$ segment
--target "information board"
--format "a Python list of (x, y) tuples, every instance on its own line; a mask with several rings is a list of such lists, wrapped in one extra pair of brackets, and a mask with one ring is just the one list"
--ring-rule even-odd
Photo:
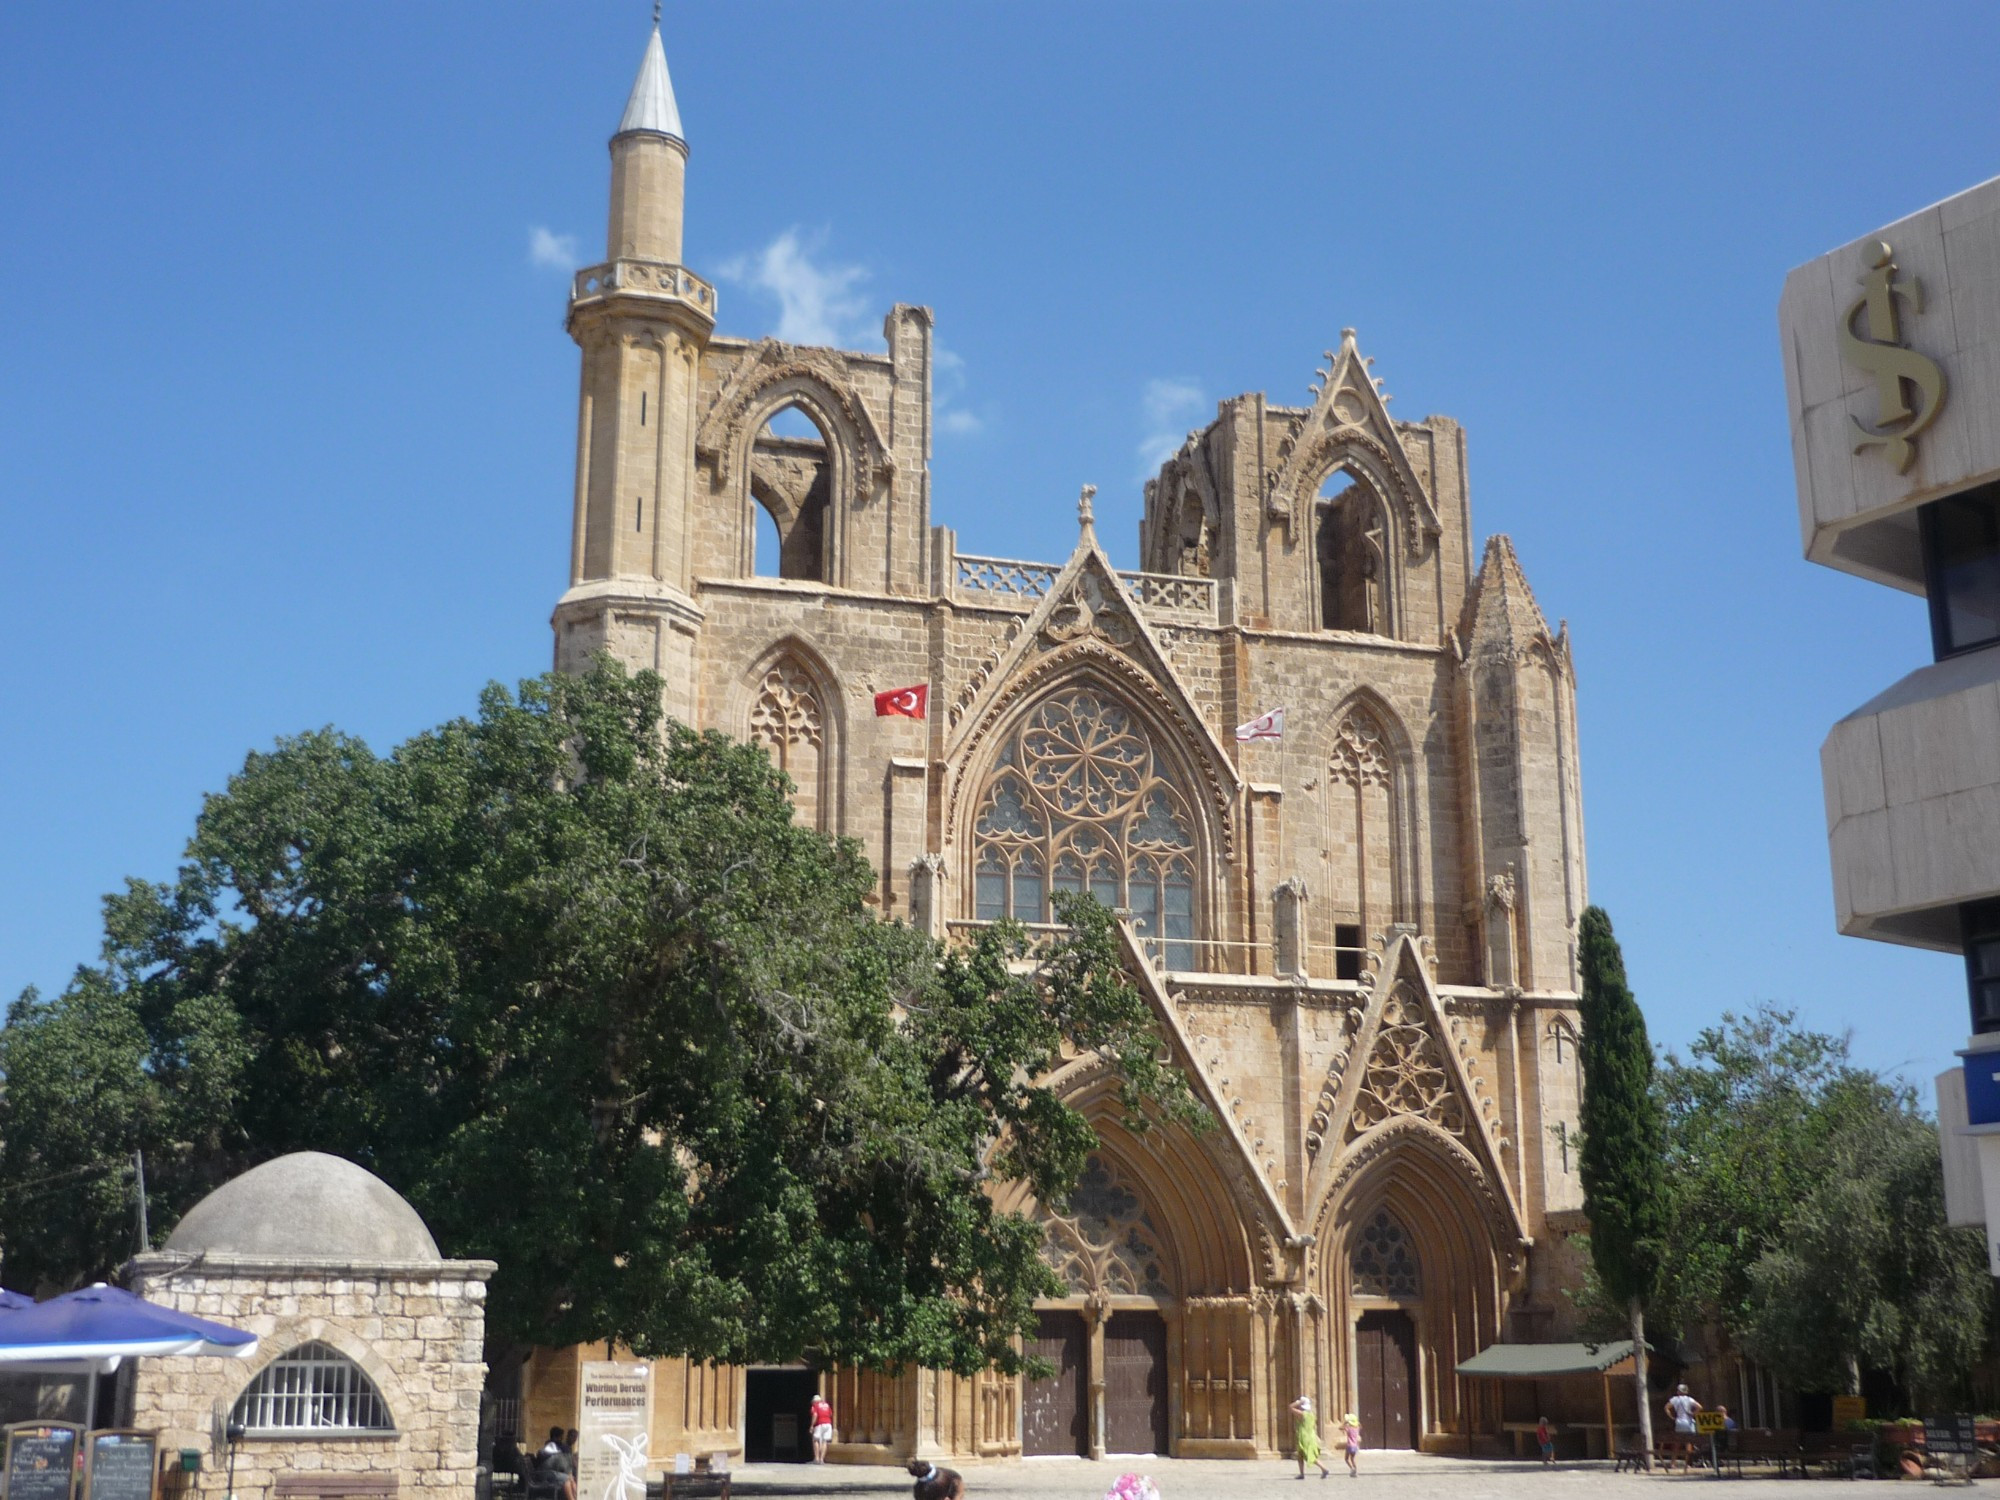
[(1942, 1416), (1928, 1416), (1924, 1418), (1924, 1446), (1928, 1452), (1940, 1455), (1976, 1456), (1977, 1452), (1975, 1417), (1971, 1414), (1954, 1414)]
[(84, 1480), (87, 1500), (155, 1500), (157, 1467), (157, 1433), (122, 1429), (100, 1429), (87, 1434)]
[(1849, 1423), (1865, 1420), (1867, 1413), (1866, 1398), (1858, 1395), (1837, 1395), (1832, 1398), (1832, 1420), (1836, 1430), (1844, 1430)]
[(652, 1461), (648, 1453), (651, 1410), (651, 1370), (649, 1364), (586, 1360), (579, 1368), (577, 1500), (645, 1500), (646, 1476)]
[(66, 1423), (20, 1423), (6, 1427), (5, 1476), (5, 1500), (71, 1500), (80, 1452), (81, 1427)]

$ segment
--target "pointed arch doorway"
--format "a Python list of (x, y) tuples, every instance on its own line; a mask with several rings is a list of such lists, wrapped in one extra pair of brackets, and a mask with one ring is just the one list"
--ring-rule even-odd
[(1424, 1283), (1415, 1244), (1399, 1219), (1385, 1206), (1378, 1209), (1359, 1226), (1349, 1254), (1350, 1284), (1356, 1310), (1354, 1325), (1355, 1406), (1366, 1446), (1389, 1449), (1417, 1448), (1422, 1430), (1418, 1399), (1419, 1384), (1417, 1323)]

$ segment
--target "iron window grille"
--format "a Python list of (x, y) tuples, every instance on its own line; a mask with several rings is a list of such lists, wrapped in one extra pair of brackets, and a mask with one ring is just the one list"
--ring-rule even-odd
[(336, 1431), (365, 1432), (394, 1432), (387, 1405), (369, 1378), (353, 1361), (323, 1342), (313, 1341), (298, 1347), (267, 1366), (240, 1396), (231, 1415), (250, 1434), (276, 1435)]

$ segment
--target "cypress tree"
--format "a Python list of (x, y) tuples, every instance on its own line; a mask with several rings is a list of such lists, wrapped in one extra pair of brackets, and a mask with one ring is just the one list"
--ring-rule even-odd
[(1652, 1420), (1646, 1381), (1645, 1309), (1658, 1288), (1666, 1226), (1663, 1116), (1653, 1086), (1654, 1060), (1644, 1020), (1626, 980), (1622, 955), (1607, 914), (1595, 905), (1584, 910), (1579, 927), (1583, 1073), (1581, 1172), (1594, 1266), (1605, 1291), (1627, 1307), (1634, 1350), (1641, 1444), (1651, 1468)]

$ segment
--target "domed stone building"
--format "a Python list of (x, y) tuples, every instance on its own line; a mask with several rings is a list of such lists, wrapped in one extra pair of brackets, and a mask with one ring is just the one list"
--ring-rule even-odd
[(190, 1209), (160, 1250), (136, 1257), (127, 1267), (127, 1283), (140, 1297), (259, 1334), (259, 1352), (247, 1362), (174, 1358), (135, 1361), (124, 1393), (132, 1425), (160, 1429), (162, 1446), (202, 1449), (201, 1492), (222, 1493), (229, 1455), (225, 1432), (233, 1420), (246, 1429), (236, 1454), (235, 1489), (281, 1500), (381, 1500), (409, 1490), (433, 1500), (471, 1500), (483, 1382), (484, 1290), (495, 1263), (444, 1259), (423, 1220), (388, 1184), (352, 1161), (307, 1151), (273, 1159), (224, 1184)]

